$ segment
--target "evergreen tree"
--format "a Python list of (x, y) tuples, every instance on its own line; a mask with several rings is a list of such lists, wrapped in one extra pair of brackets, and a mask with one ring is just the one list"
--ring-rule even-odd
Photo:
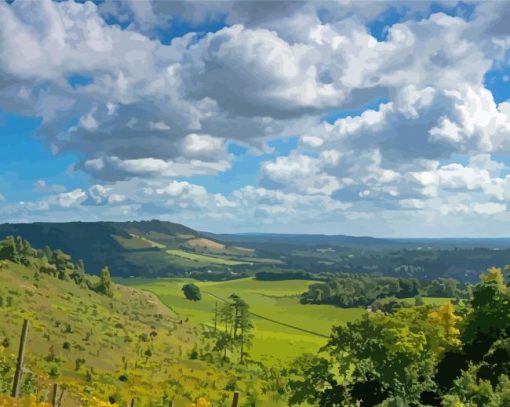
[(113, 296), (112, 283), (110, 274), (108, 266), (106, 266), (101, 269), (101, 278), (100, 283), (98, 289), (99, 292), (110, 297), (112, 297)]
[(217, 347), (220, 346), (223, 351), (223, 357), (226, 358), (228, 350), (231, 350), (232, 344), (232, 335), (231, 335), (233, 323), (233, 308), (231, 303), (225, 303), (220, 309), (219, 314), (221, 324), (222, 323), (224, 330), (219, 336), (220, 344), (217, 340)]
[(240, 362), (243, 363), (245, 359), (246, 353), (246, 349), (251, 348), (253, 335), (251, 332), (253, 328), (253, 324), (250, 317), (249, 306), (244, 301), (239, 311), (238, 322), (240, 333), (238, 340), (240, 348)]

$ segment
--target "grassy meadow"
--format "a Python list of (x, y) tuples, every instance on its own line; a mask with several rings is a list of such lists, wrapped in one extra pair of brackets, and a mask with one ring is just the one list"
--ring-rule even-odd
[[(359, 318), (365, 311), (360, 308), (345, 309), (322, 305), (303, 305), (299, 303), (299, 296), (312, 282), (308, 280), (260, 281), (250, 278), (236, 280), (216, 282), (202, 282), (190, 279), (124, 279), (119, 282), (152, 292), (181, 319), (188, 319), (191, 324), (202, 324), (213, 325), (215, 303), (220, 304), (222, 299), (226, 299), (235, 292), (249, 304), (255, 326), (253, 344), (250, 354), (252, 358), (270, 365), (285, 364), (305, 352), (316, 353), (319, 347), (323, 346), (326, 342), (332, 326)], [(195, 302), (186, 300), (181, 290), (183, 285), (192, 282), (200, 287), (203, 300)]]
[[(33, 388), (26, 388), (39, 400), (48, 400), (53, 382), (67, 388), (66, 407), (89, 406), (88, 399), (93, 398), (115, 401), (117, 406), (126, 407), (133, 396), (137, 397), (137, 407), (159, 406), (164, 397), (175, 400), (175, 407), (183, 407), (202, 395), (219, 406), (230, 406), (233, 382), (242, 392), (244, 397), (256, 397), (260, 406), (281, 406), (280, 401), (261, 389), (262, 384), (248, 368), (241, 371), (226, 366), (221, 369), (200, 360), (190, 360), (189, 354), (201, 336), (199, 327), (178, 317), (151, 292), (121, 285), (114, 285), (114, 294), (112, 298), (96, 293), (71, 281), (63, 281), (48, 275), (34, 272), (32, 268), (5, 261), (0, 263), (0, 363), (3, 359), (10, 368), (14, 366), (22, 323), (27, 318), (30, 322), (25, 361), (27, 369), (26, 378), (30, 371), (37, 378)], [(10, 378), (6, 383), (0, 382), (0, 386), (10, 386)], [(203, 320), (207, 314), (204, 307)]]
[(169, 249), (165, 252), (169, 254), (169, 255), (179, 257), (199, 263), (203, 263), (206, 265), (211, 264), (230, 265), (234, 265), (247, 264), (243, 261), (233, 260), (227, 258), (215, 257), (207, 255), (189, 252), (183, 250), (177, 249)]

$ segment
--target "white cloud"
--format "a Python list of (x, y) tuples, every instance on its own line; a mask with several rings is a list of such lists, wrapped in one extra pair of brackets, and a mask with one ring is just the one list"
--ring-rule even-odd
[(76, 189), (76, 190), (69, 192), (58, 194), (53, 201), (53, 199), (48, 202), (51, 203), (56, 203), (63, 208), (67, 208), (76, 207), (85, 201), (87, 196), (85, 192), (80, 189)]
[[(497, 103), (483, 81), (488, 69), (504, 65), (510, 44), (508, 31), (502, 22), (509, 11), (506, 2), (476, 3), (472, 20), (438, 13), (427, 16), (428, 2), (399, 2), (409, 13), (398, 23), (389, 26), (383, 40), (373, 37), (365, 23), (381, 16), (389, 4), (382, 2), (269, 2), (264, 9), (255, 2), (209, 2), (107, 1), (101, 4), (18, 0), (12, 4), (0, 3), (0, 106), (7, 110), (42, 119), (37, 134), (47, 142), (53, 154), (77, 153), (83, 159), (72, 168), (92, 175), (91, 186), (67, 192), (45, 180), (36, 180), (34, 188), (48, 197), (9, 207), (11, 211), (76, 210), (95, 218), (114, 210), (124, 217), (150, 213), (190, 213), (199, 210), (212, 219), (260, 219), (271, 225), (303, 218), (368, 223), (372, 213), (381, 213), (380, 226), (389, 219), (437, 219), (449, 215), (504, 218), (510, 194), (510, 172), (505, 162), (510, 152), (510, 102)], [(271, 154), (268, 141), (291, 136), (300, 138), (296, 150), (281, 156), (276, 148), (271, 159), (262, 161), (257, 185), (244, 186), (231, 193), (215, 194), (198, 185), (173, 178), (212, 175), (231, 170), (235, 156), (228, 153), (230, 143), (247, 146), (249, 153)], [(170, 27), (175, 18), (199, 24), (221, 16), (230, 25), (205, 35), (190, 33), (168, 42), (158, 40), (155, 28)], [(111, 16), (128, 25), (127, 29), (105, 23), (103, 16)], [(321, 118), (338, 114), (341, 118), (329, 125)], [(342, 117), (346, 110), (357, 112), (348, 117)]]
[(478, 203), (473, 205), (473, 208), (476, 213), (486, 215), (491, 215), (504, 212), (506, 211), (506, 204), (496, 203), (490, 202), (488, 203)]
[(189, 157), (214, 157), (225, 156), (225, 144), (223, 139), (211, 137), (211, 135), (191, 133), (186, 136), (183, 141), (183, 150), (185, 155)]
[(151, 158), (127, 159), (123, 160), (118, 157), (101, 157), (85, 161), (84, 168), (89, 172), (102, 179), (111, 180), (127, 179), (133, 177), (155, 177), (159, 176), (174, 177), (187, 177), (197, 175), (207, 175), (214, 174), (225, 171), (230, 168), (230, 164), (228, 160), (210, 161), (204, 161), (197, 159), (186, 160), (182, 159), (177, 159), (174, 161), (166, 161), (161, 159)]
[[(295, 154), (288, 157), (278, 157), (274, 162), (266, 162), (262, 164), (262, 177), (261, 184), (271, 188), (280, 189), (289, 189), (310, 194), (321, 194), (330, 195), (340, 187), (339, 181), (334, 177), (328, 175), (322, 171), (322, 167), (328, 163), (327, 157), (322, 160), (303, 155), (297, 155)], [(334, 161), (334, 157), (329, 158)]]

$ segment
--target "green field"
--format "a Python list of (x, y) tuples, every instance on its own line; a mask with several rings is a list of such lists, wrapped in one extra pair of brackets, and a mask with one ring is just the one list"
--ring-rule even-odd
[[(238, 280), (218, 282), (201, 282), (189, 279), (169, 279), (147, 280), (136, 279), (122, 280), (122, 283), (132, 285), (153, 292), (168, 306), (182, 318), (188, 318), (192, 324), (211, 324), (216, 303), (234, 293), (239, 294), (250, 306), (250, 311), (259, 316), (253, 316), (255, 335), (251, 354), (253, 358), (269, 364), (277, 364), (281, 362), (288, 362), (304, 352), (316, 353), (326, 342), (332, 326), (359, 318), (365, 311), (359, 308), (345, 309), (324, 305), (303, 305), (299, 303), (299, 295), (306, 290), (311, 281), (300, 280), (278, 281), (260, 281), (248, 278)], [(192, 281), (202, 289), (203, 301), (195, 302), (185, 300), (180, 287)], [(304, 332), (296, 328), (310, 331), (317, 334)], [(282, 325), (278, 322), (293, 326), (294, 328)], [(260, 317), (268, 318), (277, 322), (266, 320)]]
[(247, 262), (217, 257), (210, 256), (201, 254), (193, 253), (178, 249), (170, 249), (165, 251), (170, 255), (183, 258), (189, 260), (207, 264), (235, 265), (247, 264)]
[[(422, 297), (423, 301), (425, 305), (441, 305), (451, 300), (450, 298), (434, 297)], [(403, 299), (411, 306), (415, 304), (415, 302), (414, 298)]]

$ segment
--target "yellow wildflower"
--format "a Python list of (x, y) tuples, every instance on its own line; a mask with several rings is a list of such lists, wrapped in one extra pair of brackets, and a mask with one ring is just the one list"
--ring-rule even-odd
[(201, 397), (197, 399), (195, 403), (191, 403), (188, 407), (212, 407), (212, 404), (204, 398)]

